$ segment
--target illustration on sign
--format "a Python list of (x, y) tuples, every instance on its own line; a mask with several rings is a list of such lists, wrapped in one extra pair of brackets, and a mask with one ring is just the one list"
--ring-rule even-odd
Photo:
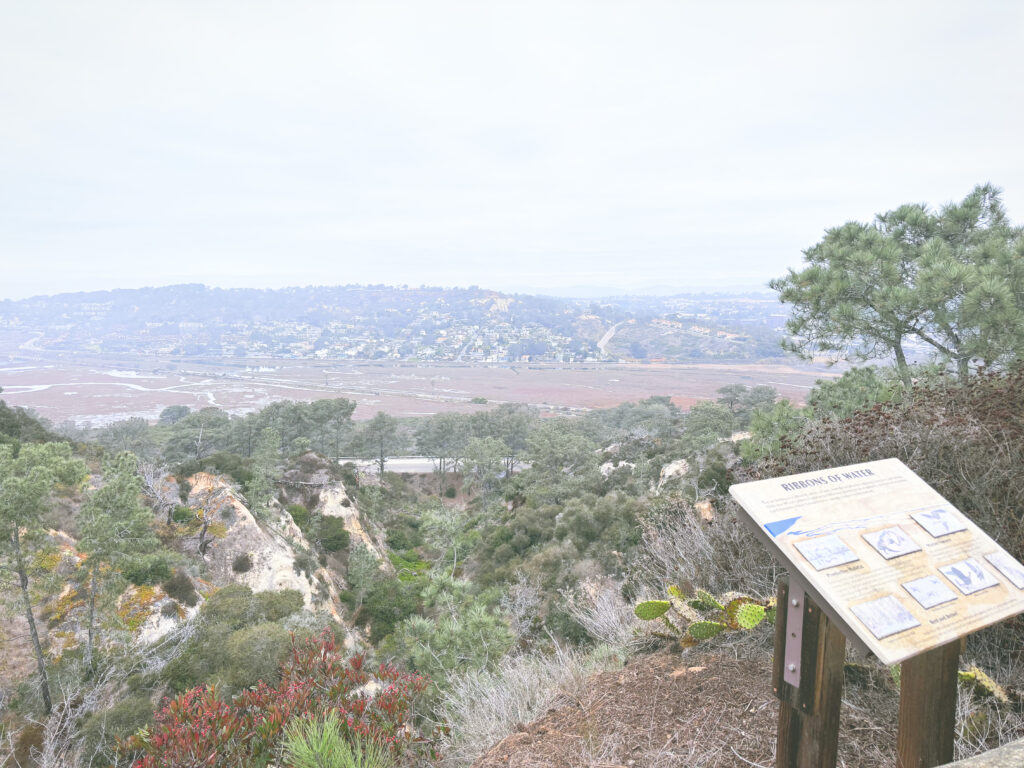
[(985, 555), (985, 558), (1019, 589), (1024, 589), (1024, 567), (1005, 552), (1000, 551), (991, 554)]
[(890, 527), (882, 530), (864, 534), (864, 538), (887, 560), (921, 550), (921, 547), (917, 544), (899, 527)]
[(926, 610), (947, 602), (957, 599), (956, 594), (937, 576), (930, 575), (906, 583), (902, 585)]
[(998, 585), (998, 580), (974, 559), (967, 559), (939, 569), (961, 592), (967, 595)]
[(890, 595), (880, 599), (851, 607), (853, 611), (877, 638), (881, 639), (889, 636), (920, 625), (919, 621), (902, 605), (898, 599)]
[(821, 538), (804, 540), (795, 544), (796, 548), (805, 556), (817, 570), (821, 570), (856, 561), (860, 558), (836, 535), (830, 535)]
[(940, 508), (912, 514), (913, 519), (929, 532), (933, 537), (938, 538), (948, 534), (967, 530), (967, 525), (948, 509)]

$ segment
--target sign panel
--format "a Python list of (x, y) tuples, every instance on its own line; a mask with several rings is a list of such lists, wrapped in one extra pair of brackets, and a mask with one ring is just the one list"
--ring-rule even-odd
[(886, 664), (895, 664), (1024, 611), (1024, 567), (898, 459), (896, 458), (735, 485), (729, 489), (772, 552), (797, 573), (828, 614)]

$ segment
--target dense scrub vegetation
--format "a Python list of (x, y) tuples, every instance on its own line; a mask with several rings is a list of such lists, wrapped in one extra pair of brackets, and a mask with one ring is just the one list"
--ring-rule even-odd
[[(100, 444), (79, 443), (80, 460), (43, 425), (25, 431), (32, 414), (21, 412), (11, 423), (28, 442), (8, 432), (6, 453), (65, 474), (35, 477), (38, 525), (27, 539), (33, 563), (56, 562), (42, 528), (61, 517), (83, 555), (106, 569), (75, 567), (72, 595), (54, 595), (56, 575), (72, 565), (29, 568), (29, 599), (49, 613), (49, 625), (40, 628), (41, 648), (51, 647), (38, 666), (63, 688), (92, 691), (95, 698), (61, 734), (79, 764), (171, 765), (165, 749), (213, 749), (182, 721), (229, 723), (231, 760), (251, 761), (284, 749), (284, 725), (257, 741), (245, 737), (283, 696), (299, 648), (328, 647), (337, 665), (347, 629), (327, 616), (310, 615), (297, 591), (256, 592), (241, 583), (212, 589), (204, 582), (205, 558), (177, 543), (202, 531), (203, 520), (188, 505), (186, 473), (201, 469), (226, 474), (248, 493), (254, 514), (276, 505), (312, 541), (313, 552), (296, 554), (296, 565), (311, 573), (326, 562), (351, 625), (364, 628), (365, 651), (392, 664), (384, 679), (405, 680), (402, 696), (417, 697), (420, 708), (401, 710), (425, 734), (447, 719), (475, 718), (454, 698), (473, 679), (504, 687), (506, 674), (552, 679), (540, 659), (575, 647), (580, 668), (615, 663), (649, 640), (631, 611), (644, 598), (659, 600), (668, 584), (720, 594), (743, 593), (766, 606), (780, 570), (741, 528), (726, 490), (729, 483), (897, 455), (1018, 557), (1024, 553), (1022, 462), (1024, 371), (987, 372), (961, 380), (932, 369), (918, 369), (909, 390), (889, 369), (861, 368), (820, 383), (802, 409), (779, 401), (768, 387), (723, 386), (720, 398), (683, 413), (666, 398), (653, 398), (567, 420), (542, 419), (523, 407), (502, 406), (487, 413), (354, 425), (349, 402), (321, 408), (354, 451), (378, 460), (381, 440), (438, 456), (434, 477), (402, 477), (386, 472), (381, 479), (316, 459), (308, 450), (318, 427), (297, 428), (304, 406), (282, 406), (241, 419), (210, 413), (177, 413), (134, 434), (145, 455), (130, 460), (112, 427), (99, 434)], [(124, 661), (134, 627), (130, 603), (156, 599), (163, 615), (183, 627), (145, 670)], [(45, 733), (32, 734), (20, 718), (47, 707), (39, 674), (10, 691), (5, 730), (25, 765), (51, 747)], [(1012, 622), (972, 637), (969, 655), (1015, 696), (1024, 685), (1001, 659), (1020, 642), (1024, 627)], [(388, 569), (335, 518), (321, 514), (318, 490), (339, 482), (388, 557)], [(88, 605), (96, 642), (68, 645), (55, 662), (52, 631), (73, 604)], [(478, 741), (457, 721), (447, 738), (435, 732), (418, 751), (405, 744), (387, 760), (422, 760), (444, 743), (452, 755), (463, 755)], [(117, 526), (98, 512), (111, 509), (121, 521), (134, 518), (140, 500), (146, 500), (143, 546), (118, 546), (102, 533)], [(154, 487), (151, 467), (178, 461), (178, 486)], [(183, 459), (182, 446), (197, 445), (196, 427), (221, 450)], [(232, 558), (231, 571), (240, 577), (255, 567), (249, 552)], [(289, 713), (312, 725), (320, 711), (307, 702)], [(86, 468), (102, 479), (97, 490), (75, 485)], [(767, 653), (767, 631), (752, 632), (753, 653)], [(237, 442), (238, 436), (257, 432), (251, 453)], [(254, 503), (255, 478), (265, 481), (262, 503)], [(375, 733), (342, 721), (342, 734)], [(67, 501), (46, 508), (54, 490)], [(286, 421), (291, 432), (285, 441), (276, 428)], [(131, 734), (153, 722), (146, 738)]]

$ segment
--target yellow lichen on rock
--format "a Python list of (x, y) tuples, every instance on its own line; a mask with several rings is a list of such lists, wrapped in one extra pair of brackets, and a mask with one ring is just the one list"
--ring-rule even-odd
[(137, 631), (152, 613), (152, 608), (155, 603), (164, 597), (163, 590), (158, 587), (147, 585), (130, 587), (120, 598), (117, 610), (118, 616), (122, 619), (129, 630), (133, 632)]

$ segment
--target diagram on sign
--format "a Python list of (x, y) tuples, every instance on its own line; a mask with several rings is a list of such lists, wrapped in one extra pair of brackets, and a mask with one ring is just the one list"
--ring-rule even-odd
[(865, 539), (886, 559), (890, 559), (922, 550), (900, 527), (890, 527), (864, 535)]
[(937, 576), (929, 575), (903, 584), (904, 589), (924, 608), (928, 609), (956, 599), (956, 594), (948, 587), (946, 583)]
[(939, 569), (963, 594), (969, 595), (987, 588), (996, 586), (1000, 583), (994, 576), (973, 559), (968, 559)]
[(859, 559), (855, 553), (836, 535), (820, 537), (797, 542), (795, 546), (812, 565), (818, 570), (822, 570), (855, 561)]
[(1024, 611), (1024, 566), (998, 545), (974, 523), (896, 458), (735, 485), (730, 490), (765, 544), (792, 570), (833, 621), (887, 664), (896, 663)]
[(994, 566), (1019, 589), (1024, 589), (1024, 566), (1023, 566), (1003, 551), (999, 551), (985, 556), (986, 560)]
[(893, 596), (887, 596), (880, 599), (854, 606), (852, 610), (871, 631), (876, 637), (880, 639), (920, 625), (919, 621)]
[(938, 508), (933, 510), (919, 512), (912, 515), (913, 519), (934, 537), (938, 538), (949, 534), (967, 530), (967, 524), (949, 509)]

